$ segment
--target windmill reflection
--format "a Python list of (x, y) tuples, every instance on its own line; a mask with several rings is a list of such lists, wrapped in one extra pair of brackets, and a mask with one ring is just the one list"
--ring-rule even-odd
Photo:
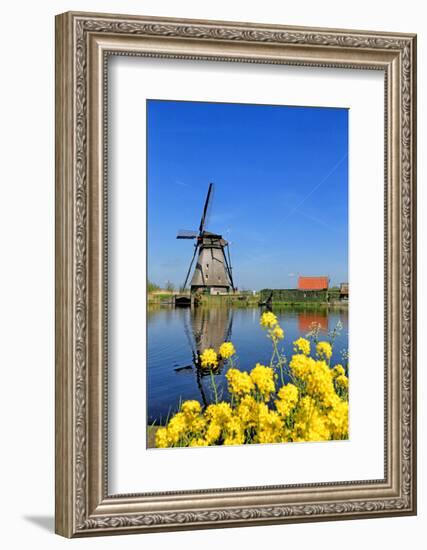
[[(200, 362), (200, 355), (202, 351), (208, 348), (218, 349), (222, 343), (231, 339), (233, 319), (233, 309), (224, 307), (212, 308), (197, 307), (188, 310), (188, 314), (184, 318), (184, 329), (192, 355), (192, 365), (188, 365), (184, 367), (179, 367), (174, 370), (178, 373), (193, 371), (196, 377), (197, 386), (198, 386), (203, 404), (207, 406), (210, 401), (207, 396), (203, 381), (206, 376), (207, 380), (211, 376), (210, 369), (201, 369)], [(213, 372), (214, 375), (221, 375), (223, 364), (220, 359), (217, 367)], [(209, 390), (210, 386), (208, 382)]]
[(218, 349), (220, 345), (231, 337), (232, 323), (232, 312), (231, 308), (207, 308), (200, 307), (195, 308), (191, 319), (192, 331), (194, 338), (195, 348), (198, 353), (202, 352), (205, 348), (211, 348)]

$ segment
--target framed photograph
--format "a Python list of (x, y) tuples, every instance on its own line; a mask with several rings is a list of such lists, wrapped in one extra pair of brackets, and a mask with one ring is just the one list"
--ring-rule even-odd
[(69, 537), (407, 515), (416, 514), (416, 188), (416, 36), (410, 34), (325, 29), (69, 12), (56, 17), (56, 533)]

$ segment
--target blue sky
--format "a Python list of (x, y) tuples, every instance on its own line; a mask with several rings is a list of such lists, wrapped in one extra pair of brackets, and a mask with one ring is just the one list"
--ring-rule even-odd
[(175, 239), (178, 229), (198, 229), (209, 182), (213, 182), (215, 187), (206, 229), (220, 233), (229, 241), (235, 282), (240, 289), (295, 288), (298, 275), (329, 275), (332, 284), (348, 281), (348, 109), (185, 102), (149, 100), (147, 104), (148, 178), (148, 278), (162, 287), (168, 279), (178, 286), (182, 284), (193, 252), (193, 241)]

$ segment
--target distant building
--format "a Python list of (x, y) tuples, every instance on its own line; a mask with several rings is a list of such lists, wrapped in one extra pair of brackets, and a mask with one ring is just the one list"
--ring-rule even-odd
[(340, 299), (343, 300), (348, 300), (349, 294), (349, 284), (346, 282), (340, 284)]
[(325, 276), (315, 277), (311, 277), (300, 276), (298, 279), (298, 290), (307, 291), (317, 291), (328, 290), (329, 284), (329, 277)]

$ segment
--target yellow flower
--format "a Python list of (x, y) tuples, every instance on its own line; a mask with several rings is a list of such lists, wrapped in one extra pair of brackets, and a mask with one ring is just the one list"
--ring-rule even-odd
[(300, 338), (293, 342), (295, 352), (300, 352), (308, 356), (310, 353), (310, 341), (304, 338), (300, 337)]
[(213, 444), (220, 438), (221, 434), (221, 426), (217, 423), (213, 421), (209, 424), (209, 425), (206, 431), (205, 438), (206, 441), (208, 445), (212, 445)]
[(178, 444), (181, 438), (184, 434), (187, 428), (186, 419), (184, 413), (180, 412), (173, 416), (169, 423), (167, 427), (167, 432), (170, 446)]
[(223, 359), (227, 360), (228, 359), (235, 354), (235, 350), (234, 345), (230, 342), (225, 342), (220, 346), (219, 351), (219, 353)]
[(233, 416), (227, 423), (224, 430), (225, 432), (224, 445), (240, 445), (244, 443), (245, 439), (243, 426), (239, 417)]
[(241, 422), (247, 427), (254, 427), (258, 417), (258, 404), (255, 400), (253, 396), (248, 394), (243, 396), (239, 403), (237, 407), (236, 412), (239, 417)]
[(331, 434), (328, 423), (328, 419), (318, 408), (314, 399), (308, 395), (301, 399), (295, 416), (294, 430), (292, 436), (293, 441), (322, 441), (331, 439)]
[(201, 366), (204, 367), (216, 367), (218, 364), (218, 359), (217, 354), (214, 349), (210, 348), (206, 348), (200, 356)]
[(315, 361), (313, 358), (305, 356), (304, 354), (296, 354), (298, 355), (293, 355), (289, 365), (293, 374), (299, 378), (302, 378), (306, 373), (311, 372), (315, 365)]
[(181, 407), (181, 410), (184, 414), (187, 420), (193, 420), (201, 411), (201, 406), (199, 402), (195, 400), (188, 400), (183, 403)]
[(189, 444), (190, 447), (195, 447), (208, 446), (208, 442), (205, 439), (201, 438), (196, 438), (192, 440), (191, 441)]
[(161, 427), (157, 429), (155, 436), (155, 446), (158, 448), (164, 448), (169, 447), (169, 441), (167, 428), (163, 427)]
[(209, 420), (214, 421), (222, 425), (230, 419), (232, 415), (232, 411), (230, 403), (225, 402), (221, 402), (216, 404), (212, 404), (208, 406), (205, 412), (205, 417)]
[(284, 332), (282, 328), (278, 325), (276, 325), (270, 332), (271, 337), (275, 340), (280, 340), (284, 338)]
[(240, 445), (244, 444), (244, 435), (240, 435), (236, 437), (228, 436), (224, 438), (224, 445)]
[(278, 393), (278, 398), (275, 403), (277, 411), (281, 416), (286, 418), (294, 408), (298, 401), (299, 393), (298, 388), (293, 384), (289, 383), (281, 388)]
[(254, 440), (259, 443), (272, 443), (279, 442), (282, 437), (282, 432), (283, 424), (281, 419), (277, 412), (269, 410), (268, 406), (264, 403), (259, 403), (258, 410), (258, 421), (257, 432)]
[(251, 378), (248, 373), (234, 368), (230, 368), (226, 374), (226, 378), (228, 382), (229, 392), (237, 396), (244, 394), (250, 393), (254, 388), (254, 384)]
[(289, 383), (284, 386), (282, 386), (278, 392), (278, 395), (279, 399), (283, 400), (287, 400), (291, 401), (295, 403), (298, 401), (298, 394), (299, 396), (298, 388), (293, 384)]
[(302, 354), (298, 354), (293, 356), (290, 363), (291, 372), (304, 383), (304, 387), (307, 394), (320, 400), (324, 406), (331, 406), (335, 398), (338, 398), (335, 392), (332, 376), (332, 372), (325, 361), (317, 361)]
[(332, 354), (332, 347), (330, 343), (324, 341), (317, 343), (316, 349), (317, 355), (321, 358), (325, 358), (328, 360), (331, 358)]
[(331, 434), (331, 439), (348, 439), (348, 402), (338, 399), (332, 409), (328, 411), (327, 416), (327, 420)]
[(341, 374), (335, 378), (335, 382), (337, 386), (343, 389), (347, 390), (349, 385), (347, 376), (344, 375), (346, 374)]
[(342, 365), (341, 364), (337, 364), (332, 370), (333, 377), (335, 378), (341, 375), (345, 375), (345, 371)]
[(260, 320), (260, 325), (264, 328), (271, 328), (275, 327), (278, 323), (276, 315), (269, 311), (262, 313)]
[(206, 423), (205, 419), (201, 416), (196, 416), (191, 422), (189, 426), (192, 432), (197, 434), (202, 432), (205, 427)]
[(272, 368), (257, 364), (250, 373), (250, 377), (261, 395), (265, 400), (269, 400), (271, 394), (275, 391), (274, 376), (274, 372)]

